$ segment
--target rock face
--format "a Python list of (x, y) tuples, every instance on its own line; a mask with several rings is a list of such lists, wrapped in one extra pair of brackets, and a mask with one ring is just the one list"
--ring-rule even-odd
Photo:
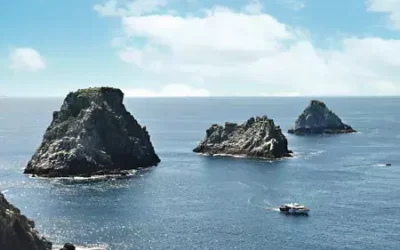
[(0, 250), (51, 250), (52, 244), (44, 238), (40, 236), (38, 232), (33, 228), (35, 227), (34, 222), (30, 220), (20, 213), (20, 210), (12, 205), (7, 201), (2, 193), (0, 193)]
[(52, 122), (46, 131), (42, 142), (25, 169), (25, 173), (39, 176), (50, 177), (85, 176), (111, 174), (124, 174), (128, 170), (153, 166), (161, 162), (155, 152), (145, 127), (141, 127), (135, 119), (125, 108), (123, 104), (123, 94), (121, 90), (107, 87), (82, 89), (67, 95), (60, 110), (54, 113)]
[(313, 134), (321, 134), (325, 133), (330, 134), (349, 133), (356, 132), (352, 127), (343, 123), (339, 117), (330, 110), (327, 107), (323, 102), (316, 100), (312, 100), (309, 105), (298, 118), (295, 123), (294, 128), (287, 131), (292, 134), (302, 135)]
[(239, 125), (235, 123), (226, 122), (224, 127), (216, 124), (212, 125), (206, 132), (206, 136), (193, 151), (197, 153), (203, 153), (207, 155), (218, 155), (218, 154), (235, 156), (236, 155), (260, 158), (272, 159), (290, 156), (291, 151), (288, 150), (288, 143), (279, 126), (275, 126), (274, 121), (266, 116), (262, 117), (251, 118), (243, 124)]

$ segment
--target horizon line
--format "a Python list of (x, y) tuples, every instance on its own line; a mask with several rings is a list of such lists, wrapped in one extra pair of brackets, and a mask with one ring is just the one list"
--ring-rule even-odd
[[(280, 95), (251, 96), (253, 95), (245, 96), (214, 95), (206, 96), (126, 96), (125, 94), (124, 98), (135, 99), (191, 99), (191, 98), (195, 99), (218, 98), (345, 98), (399, 98), (400, 95), (303, 95), (295, 96), (286, 95), (278, 96)], [(0, 96), (0, 99), (5, 98), (3, 99), (22, 98), (28, 99), (59, 98), (65, 98), (67, 95), (62, 96), (62, 95), (56, 96)]]

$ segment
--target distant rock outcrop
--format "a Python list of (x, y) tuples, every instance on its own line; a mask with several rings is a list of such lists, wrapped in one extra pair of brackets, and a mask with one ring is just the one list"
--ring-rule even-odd
[(2, 193), (0, 193), (0, 250), (52, 250), (52, 243), (48, 241), (43, 237), (42, 238), (35, 229), (35, 225), (33, 221), (21, 214), (20, 210), (12, 205), (7, 201)]
[(356, 132), (352, 127), (343, 123), (339, 117), (330, 110), (327, 107), (323, 102), (316, 100), (312, 100), (309, 105), (298, 118), (295, 123), (294, 128), (289, 130), (288, 133), (300, 135), (315, 134), (324, 134), (322, 133), (330, 134), (349, 133)]
[(212, 125), (206, 132), (206, 136), (193, 151), (197, 153), (202, 153), (208, 155), (220, 155), (243, 156), (272, 159), (286, 157), (290, 156), (291, 151), (288, 150), (288, 143), (279, 126), (275, 126), (274, 121), (266, 116), (262, 117), (251, 118), (243, 124), (239, 125), (235, 123), (226, 122), (224, 127), (216, 124)]
[(44, 136), (41, 144), (25, 169), (25, 173), (39, 176), (52, 177), (84, 176), (114, 174), (126, 174), (126, 170), (142, 168), (156, 165), (161, 161), (155, 152), (145, 127), (141, 127), (135, 119), (125, 108), (123, 101), (123, 94), (121, 90), (107, 87), (82, 89), (67, 95), (60, 111), (54, 112), (53, 119)]

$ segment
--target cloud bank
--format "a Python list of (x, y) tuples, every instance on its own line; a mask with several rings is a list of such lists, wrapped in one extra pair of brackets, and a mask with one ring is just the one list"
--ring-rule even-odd
[[(382, 38), (373, 36), (365, 37), (349, 36), (335, 40), (335, 46), (331, 48), (322, 48), (312, 42), (312, 34), (302, 27), (293, 27), (280, 21), (264, 11), (259, 1), (252, 1), (238, 11), (220, 5), (203, 11), (202, 15), (184, 14), (178, 15), (167, 13), (161, 14), (154, 12), (167, 5), (166, 1), (154, 0), (145, 7), (138, 4), (142, 1), (133, 1), (125, 7), (114, 5), (115, 1), (106, 2), (102, 7), (111, 7), (112, 11), (99, 10), (99, 6), (95, 7), (100, 15), (117, 16), (120, 20), (126, 43), (117, 47), (117, 54), (122, 61), (131, 64), (149, 74), (156, 74), (162, 79), (164, 75), (176, 74), (178, 82), (188, 84), (194, 78), (210, 85), (222, 85), (228, 87), (226, 94), (232, 89), (256, 87), (265, 89), (262, 95), (276, 95), (276, 93), (293, 93), (300, 95), (400, 95), (400, 56), (400, 40)], [(367, 6), (369, 11), (387, 12), (395, 27), (400, 26), (400, 6), (397, 1), (383, 0), (370, 0)], [(304, 8), (300, 1), (299, 9)], [(135, 10), (129, 7), (136, 4)], [(137, 39), (144, 42), (136, 43)], [(254, 91), (254, 95), (260, 94)]]
[(124, 92), (127, 97), (206, 97), (210, 95), (208, 91), (204, 89), (200, 88), (194, 88), (184, 84), (168, 84), (160, 90), (159, 91), (155, 91), (147, 89), (128, 89), (130, 88), (123, 89)]
[(375, 12), (380, 13), (387, 14), (388, 16), (389, 25), (393, 28), (399, 30), (400, 30), (400, 1), (396, 0), (368, 0), (367, 3), (368, 10), (371, 12)]

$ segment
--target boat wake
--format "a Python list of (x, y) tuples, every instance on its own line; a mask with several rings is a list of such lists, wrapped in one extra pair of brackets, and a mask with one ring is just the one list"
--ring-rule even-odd
[(240, 181), (237, 181), (237, 184), (246, 188), (247, 188), (251, 187), (247, 184)]
[(280, 212), (280, 209), (277, 207), (266, 207), (265, 210), (270, 211)]
[(254, 197), (249, 197), (247, 201), (248, 204), (253, 205), (257, 207), (265, 210), (268, 211), (280, 212), (280, 211), (279, 207), (274, 207), (269, 204), (264, 200), (264, 204), (262, 205), (258, 204), (254, 204), (253, 199), (254, 201)]
[(6, 194), (8, 191), (9, 190), (5, 190), (1, 191), (2, 194)]
[(388, 167), (392, 165), (390, 164), (391, 165), (381, 163), (379, 164), (375, 164), (371, 166), (376, 167)]

